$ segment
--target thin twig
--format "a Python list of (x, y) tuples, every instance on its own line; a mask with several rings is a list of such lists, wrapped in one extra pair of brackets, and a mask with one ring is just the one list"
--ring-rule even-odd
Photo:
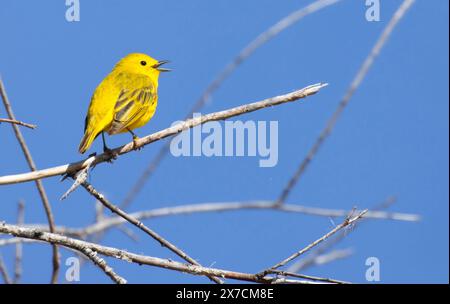
[(58, 234), (40, 231), (36, 229), (17, 226), (4, 223), (0, 223), (0, 233), (12, 235), (16, 237), (32, 239), (49, 243), (53, 243), (82, 252), (84, 248), (88, 248), (100, 254), (140, 265), (148, 265), (177, 271), (202, 276), (209, 276), (260, 283), (281, 283), (310, 284), (314, 282), (308, 281), (284, 279), (268, 276), (261, 277), (257, 275), (253, 274), (213, 268), (205, 267), (177, 262), (165, 259), (137, 254), (111, 247), (108, 247), (97, 244), (71, 238)]
[[(104, 260), (96, 255), (95, 250), (85, 247), (80, 246), (79, 248), (72, 248), (68, 247), (68, 249), (72, 250), (81, 257), (83, 257), (83, 262), (85, 257), (90, 260), (103, 271), (107, 275), (117, 283), (122, 284), (126, 283), (126, 280), (117, 275), (110, 266), (108, 266)], [(3, 246), (16, 244), (14, 245), (19, 245), (17, 244), (42, 242), (47, 243), (47, 241), (43, 241), (38, 239), (33, 238), (29, 238), (13, 237), (15, 238), (4, 239), (0, 239), (0, 247)], [(35, 228), (33, 233), (38, 234), (43, 232)], [(0, 258), (0, 272), (2, 272), (1, 266), (1, 255)], [(18, 280), (15, 279), (13, 282), (17, 283)], [(0, 223), (1, 226), (4, 223)], [(20, 225), (16, 227), (21, 227)]]
[(89, 248), (83, 248), (82, 251), (93, 263), (103, 270), (106, 275), (110, 277), (112, 281), (118, 284), (126, 284), (127, 282), (126, 280), (114, 272), (114, 270), (108, 265), (104, 259), (98, 256), (96, 252)]
[[(219, 212), (227, 212), (245, 210), (270, 210), (291, 213), (298, 213), (308, 215), (336, 218), (348, 215), (348, 210), (318, 208), (292, 204), (284, 204), (281, 206), (274, 206), (274, 201), (252, 201), (248, 202), (236, 202), (208, 203), (174, 206), (147, 210), (130, 213), (129, 215), (140, 221), (153, 218), (200, 213)], [(56, 232), (67, 235), (85, 238), (87, 236), (103, 232), (113, 227), (121, 225), (128, 222), (120, 216), (104, 217), (101, 221), (100, 221), (82, 228), (73, 228), (61, 226), (56, 226)], [(415, 222), (420, 220), (420, 216), (414, 214), (387, 212), (376, 210), (371, 210), (366, 213), (365, 218), (407, 221)], [(41, 224), (31, 224), (27, 227), (37, 228), (43, 231), (47, 231)], [(0, 240), (0, 246), (2, 246), (2, 240)]]
[[(240, 51), (236, 57), (229, 63), (225, 67), (207, 87), (200, 97), (195, 103), (186, 117), (186, 119), (192, 116), (192, 114), (199, 111), (210, 101), (213, 94), (232, 73), (249, 57), (259, 48), (286, 29), (299, 21), (305, 17), (321, 9), (331, 5), (341, 0), (317, 0), (305, 7), (295, 11), (286, 16), (260, 34)], [(131, 203), (142, 189), (147, 181), (162, 161), (169, 151), (170, 142), (166, 141), (160, 149), (157, 154), (148, 165), (126, 196), (122, 203), (118, 206), (125, 210)]]
[(16, 120), (3, 118), (0, 118), (0, 123), (8, 123), (15, 124), (26, 127), (31, 129), (35, 129), (37, 126), (33, 124), (31, 124)]
[[(14, 245), (20, 243), (31, 243), (35, 242), (35, 240), (18, 238), (10, 238), (6, 239), (0, 239), (0, 247), (10, 245)], [(45, 229), (43, 230), (44, 229), (37, 228), (36, 230), (42, 231), (41, 230), (48, 232), (47, 231), (49, 230)]]
[[(130, 215), (139, 220), (143, 220), (152, 218), (179, 215), (198, 213), (235, 211), (240, 210), (272, 210), (291, 213), (299, 213), (309, 215), (328, 217), (340, 217), (348, 215), (348, 210), (330, 209), (303, 206), (292, 204), (288, 204), (278, 207), (274, 207), (273, 201), (255, 201), (253, 202), (236, 202), (210, 203), (186, 205), (167, 207), (132, 213)], [(108, 217), (97, 223), (91, 225), (81, 230), (57, 230), (61, 233), (65, 233), (82, 236), (97, 233), (126, 222), (123, 218), (117, 217)], [(378, 211), (368, 211), (365, 217), (376, 219), (389, 219), (407, 221), (417, 221), (421, 218), (416, 214), (393, 213)]]
[(112, 155), (120, 155), (125, 154), (167, 137), (175, 135), (183, 131), (205, 123), (211, 121), (218, 121), (241, 115), (247, 113), (282, 104), (299, 100), (315, 94), (321, 89), (327, 85), (326, 83), (318, 83), (290, 93), (270, 98), (260, 101), (243, 105), (237, 107), (192, 118), (170, 127), (139, 139), (122, 146), (114, 149), (109, 153), (103, 153), (96, 156), (93, 162), (90, 157), (86, 159), (78, 162), (27, 173), (0, 177), (0, 185), (19, 183), (46, 178), (63, 174), (71, 175), (89, 166), (94, 166), (111, 160)]
[[(36, 180), (35, 183), (39, 193), (47, 218), (50, 231), (53, 232), (55, 227), (54, 219), (50, 204), (45, 190), (43, 184), (41, 180)], [(15, 124), (11, 124), (13, 130), (25, 157), (31, 171), (36, 171), (37, 169), (29, 149), (22, 134), (20, 128)], [(13, 112), (11, 104), (7, 96), (5, 88), (2, 80), (0, 76), (0, 94), (2, 99), (9, 118), (13, 120), (16, 120), (15, 116)], [(52, 246), (53, 254), (53, 259), (52, 261), (53, 267), (51, 278), (51, 283), (57, 283), (58, 279), (59, 266), (59, 254), (58, 249), (56, 245)]]
[[(338, 252), (335, 256), (331, 255), (324, 254), (325, 252), (340, 242), (344, 239), (346, 235), (346, 231), (342, 231), (329, 240), (324, 245), (320, 246), (312, 253), (310, 257), (305, 258), (304, 260), (294, 264), (290, 267), (289, 267), (288, 271), (293, 272), (297, 272), (302, 271), (306, 268), (315, 264), (324, 263), (334, 259), (344, 258), (341, 256), (346, 254), (342, 253), (340, 257)], [(379, 204), (372, 207), (373, 212), (382, 212), (381, 209), (385, 209), (389, 207), (397, 201), (397, 198), (394, 196), (390, 196)], [(370, 219), (367, 215), (370, 211), (363, 218), (359, 220), (359, 225), (353, 229), (353, 231), (362, 225), (366, 221)]]
[[(326, 250), (322, 250), (327, 246), (322, 246), (315, 251), (313, 255), (307, 257), (296, 262), (287, 269), (288, 272), (297, 273), (309, 267), (316, 265), (322, 265), (336, 261), (342, 259), (347, 258), (353, 254), (353, 250), (349, 248), (345, 249), (338, 249), (331, 251), (327, 253), (322, 253)], [(344, 235), (344, 233), (341, 234)]]
[[(288, 204), (278, 207), (274, 207), (273, 201), (257, 201), (253, 202), (238, 202), (212, 203), (185, 205), (155, 209), (144, 211), (138, 211), (130, 215), (140, 220), (159, 217), (197, 213), (214, 212), (221, 212), (241, 210), (263, 210), (267, 209), (272, 210), (291, 213), (299, 213), (309, 215), (328, 217), (340, 217), (348, 215), (348, 210), (330, 209), (302, 206), (300, 205)], [(95, 224), (86, 227), (83, 231), (78, 231), (79, 235), (96, 233), (121, 224), (125, 223), (125, 220), (119, 217), (109, 217)], [(421, 218), (416, 214), (393, 213), (378, 211), (368, 211), (365, 217), (376, 219), (389, 219), (407, 221), (417, 221)], [(64, 233), (68, 232), (60, 231)]]
[(280, 276), (301, 278), (310, 280), (330, 283), (341, 284), (349, 284), (349, 282), (334, 279), (326, 278), (319, 277), (301, 274), (289, 272), (290, 271), (270, 270), (270, 273), (272, 273), (276, 274)]
[(97, 223), (105, 219), (104, 210), (104, 206), (101, 202), (97, 201), (95, 203), (95, 222)]
[(368, 210), (366, 209), (355, 216), (351, 218), (349, 217), (344, 220), (344, 221), (329, 232), (320, 238), (311, 243), (307, 246), (300, 250), (301, 251), (296, 252), (287, 258), (276, 264), (270, 268), (262, 272), (263, 276), (270, 272), (279, 268), (285, 265), (291, 261), (302, 255), (310, 250), (330, 237), (342, 229), (352, 224), (361, 218), (366, 214)]
[[(95, 222), (93, 223), (98, 223), (107, 218), (104, 214), (104, 210), (105, 208), (103, 204), (101, 202), (97, 201), (96, 200), (95, 207)], [(94, 234), (90, 240), (95, 242), (98, 243), (100, 242), (105, 232), (106, 231), (99, 231), (101, 232)]]
[(12, 284), (12, 282), (9, 276), (8, 272), (6, 268), (6, 266), (3, 261), (3, 258), (0, 253), (0, 273), (2, 276), (5, 283), (6, 284)]
[[(17, 243), (16, 247), (15, 256), (15, 266), (14, 279), (13, 281), (16, 285), (20, 281), (22, 274), (22, 265), (23, 251), (23, 247), (21, 243)], [(24, 223), (24, 208), (25, 206), (23, 200), (22, 200), (18, 202), (18, 207), (17, 224), (21, 227)]]
[[(86, 190), (89, 193), (94, 197), (107, 208), (112, 212), (118, 215), (144, 232), (160, 243), (162, 246), (167, 248), (180, 257), (186, 261), (194, 265), (201, 266), (196, 260), (192, 258), (180, 249), (146, 226), (141, 222), (137, 219), (131, 216), (113, 204), (100, 193), (90, 184), (88, 182), (84, 182), (82, 185)], [(209, 276), (209, 278), (216, 283), (223, 283), (221, 280), (214, 277)]]
[(381, 35), (366, 59), (358, 71), (346, 93), (333, 114), (309, 151), (281, 193), (277, 201), (277, 204), (283, 204), (305, 171), (309, 164), (315, 156), (319, 149), (335, 127), (338, 119), (348, 104), (350, 100), (364, 79), (372, 65), (375, 59), (379, 54), (392, 32), (397, 24), (414, 2), (414, 0), (405, 0), (397, 10), (383, 31)]

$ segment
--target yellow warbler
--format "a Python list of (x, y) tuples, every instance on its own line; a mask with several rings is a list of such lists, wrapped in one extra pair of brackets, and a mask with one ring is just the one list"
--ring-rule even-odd
[(158, 97), (157, 93), (159, 73), (171, 70), (160, 67), (167, 62), (166, 60), (158, 61), (145, 54), (137, 53), (132, 53), (121, 59), (116, 65), (110, 74), (104, 78), (93, 94), (85, 121), (85, 126), (84, 135), (79, 146), (79, 152), (84, 153), (91, 145), (97, 136), (101, 133), (103, 141), (103, 148), (105, 152), (110, 151), (106, 145), (104, 135), (104, 131), (110, 135), (128, 132), (132, 134), (134, 143), (138, 137), (131, 131), (146, 124), (153, 116), (157, 106)]

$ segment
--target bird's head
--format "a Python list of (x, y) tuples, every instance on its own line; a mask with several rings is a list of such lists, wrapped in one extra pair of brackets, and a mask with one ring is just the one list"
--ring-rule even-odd
[(119, 61), (116, 66), (117, 69), (124, 70), (135, 73), (144, 74), (157, 79), (161, 71), (162, 72), (167, 72), (171, 70), (162, 67), (162, 65), (169, 62), (166, 60), (161, 60), (159, 61), (145, 54), (139, 53), (133, 53), (126, 56)]

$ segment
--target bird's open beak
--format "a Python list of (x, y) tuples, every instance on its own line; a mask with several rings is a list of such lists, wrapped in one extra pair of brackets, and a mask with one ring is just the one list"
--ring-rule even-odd
[(169, 61), (167, 60), (161, 60), (160, 62), (159, 60), (157, 64), (153, 66), (154, 68), (161, 72), (168, 72), (172, 70), (170, 69), (165, 68), (159, 67), (164, 64), (169, 63)]

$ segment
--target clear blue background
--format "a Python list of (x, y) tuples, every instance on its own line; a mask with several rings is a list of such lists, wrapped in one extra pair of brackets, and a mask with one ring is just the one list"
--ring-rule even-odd
[[(365, 283), (366, 257), (375, 256), (381, 260), (381, 283), (448, 282), (448, 154), (448, 0), (417, 1), (399, 25), (341, 118), (337, 126), (289, 198), (288, 203), (344, 209), (372, 207), (394, 193), (400, 199), (390, 210), (421, 214), (422, 222), (370, 221), (352, 233), (337, 248), (354, 248), (353, 257), (324, 266), (307, 269), (306, 273)], [(174, 71), (160, 78), (160, 102), (155, 119), (136, 133), (143, 135), (165, 128), (174, 121), (183, 118), (212, 78), (253, 38), (285, 15), (310, 3), (306, 1), (104, 1), (81, 1), (81, 22), (66, 22), (64, 1), (6, 1), (0, 4), (0, 70), (17, 118), (38, 125), (36, 130), (22, 129), (39, 169), (82, 159), (76, 149), (82, 135), (84, 117), (92, 92), (118, 59), (131, 52), (145, 52), (159, 59), (171, 59)], [(275, 199), (310, 147), (337, 105), (362, 62), (401, 1), (381, 1), (381, 22), (366, 22), (364, 2), (346, 0), (307, 17), (262, 47), (232, 75), (217, 92), (203, 114), (284, 93), (318, 82), (329, 82), (330, 86), (304, 102), (284, 105), (246, 115), (242, 119), (279, 121), (279, 163), (274, 168), (259, 168), (257, 158), (167, 157), (130, 208), (134, 211), (192, 203), (263, 199)], [(250, 272), (256, 272), (275, 263), (329, 231), (333, 226), (328, 218), (263, 211), (241, 211), (190, 215), (149, 220), (145, 223), (207, 266)], [(91, 174), (91, 182), (113, 202), (120, 203), (143, 169), (154, 156), (163, 142), (157, 142), (139, 152), (123, 156), (112, 165), (102, 164)], [(62, 203), (59, 198), (71, 184), (56, 177), (44, 180), (58, 226), (81, 227), (93, 222), (95, 200), (80, 188)], [(0, 220), (15, 223), (18, 199), (26, 200), (26, 223), (46, 223), (45, 217), (34, 183), (0, 186)], [(204, 278), (107, 259), (113, 268), (131, 282), (165, 283), (210, 282)], [(24, 282), (49, 282), (51, 247), (43, 244), (27, 244), (24, 249)], [(27, 172), (28, 168), (9, 125), (3, 123), (0, 127), (0, 175)], [(103, 244), (164, 258), (179, 259), (135, 228), (141, 242), (135, 243), (117, 229), (107, 234)], [(111, 282), (97, 267), (86, 265), (81, 270), (81, 283)], [(14, 247), (0, 248), (11, 274)], [(117, 146), (130, 141), (129, 134), (108, 138), (110, 146)], [(64, 283), (65, 259), (74, 253), (62, 249), (62, 272), (59, 280)], [(102, 150), (99, 139), (90, 151)], [(6, 117), (4, 109), (0, 107), (0, 117)]]

